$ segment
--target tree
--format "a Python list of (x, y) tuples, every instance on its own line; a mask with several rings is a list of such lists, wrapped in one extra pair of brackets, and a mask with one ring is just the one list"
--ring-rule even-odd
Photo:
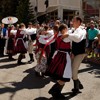
[(18, 5), (18, 2), (21, 0), (5, 0), (7, 1), (3, 0), (0, 0), (0, 20), (5, 17), (10, 16), (15, 16), (16, 14), (16, 9)]
[(30, 3), (30, 0), (20, 0), (19, 2), (19, 6), (17, 8), (16, 15), (19, 20), (19, 23), (23, 23), (22, 22), (26, 24), (31, 21), (32, 23), (34, 19), (34, 15), (33, 8)]

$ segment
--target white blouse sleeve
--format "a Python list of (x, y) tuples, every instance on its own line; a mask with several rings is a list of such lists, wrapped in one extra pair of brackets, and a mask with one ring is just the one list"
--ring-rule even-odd
[(46, 44), (54, 38), (54, 35), (50, 37), (51, 38), (46, 39), (42, 37), (42, 39), (40, 36), (39, 41), (39, 42), (43, 44)]
[(41, 39), (42, 38), (48, 38), (48, 35), (39, 35)]

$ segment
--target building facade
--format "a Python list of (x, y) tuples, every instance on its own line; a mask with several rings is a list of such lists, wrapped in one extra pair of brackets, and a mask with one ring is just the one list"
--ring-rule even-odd
[(84, 16), (85, 21), (86, 20), (90, 20), (90, 18), (95, 18), (93, 19), (98, 20), (100, 17), (100, 0), (83, 0), (83, 8), (84, 14), (83, 12)]
[[(64, 19), (68, 20), (72, 19), (72, 18), (75, 14), (79, 14), (82, 18), (83, 13), (82, 10), (83, 12), (82, 7), (82, 0), (30, 0), (32, 4), (33, 5), (37, 7), (37, 15), (39, 18), (40, 20), (40, 16), (42, 18), (45, 16), (49, 17), (49, 19), (55, 19), (60, 18), (58, 19), (64, 20)], [(48, 1), (48, 3), (47, 8), (45, 2)]]

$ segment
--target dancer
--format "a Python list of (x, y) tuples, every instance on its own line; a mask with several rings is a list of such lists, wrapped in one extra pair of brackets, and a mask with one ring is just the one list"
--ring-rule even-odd
[(27, 53), (27, 51), (25, 43), (27, 41), (24, 41), (26, 34), (27, 34), (26, 31), (25, 25), (22, 23), (21, 23), (18, 30), (17, 29), (16, 37), (15, 50), (16, 53), (20, 53), (19, 57), (18, 58), (18, 62), (16, 63), (20, 64), (18, 65), (23, 64), (21, 61), (24, 57), (25, 59), (25, 53)]
[(33, 55), (33, 43), (36, 39), (36, 30), (38, 30), (34, 27), (33, 29), (33, 26), (31, 22), (30, 21), (27, 29), (27, 31), (29, 38), (28, 45), (28, 49), (30, 60), (27, 62), (31, 64), (34, 60)]
[(70, 40), (66, 38), (64, 39), (62, 39), (62, 36), (66, 34), (68, 32), (68, 28), (65, 24), (61, 24), (63, 25), (60, 25), (59, 30), (61, 35), (57, 37), (59, 38), (56, 39), (56, 50), (54, 54), (51, 62), (48, 67), (46, 71), (46, 75), (48, 75), (54, 79), (58, 80), (57, 81), (57, 83), (53, 85), (53, 87), (49, 90), (49, 94), (51, 94), (55, 100), (60, 100), (58, 99), (62, 100), (66, 98), (61, 94), (61, 92), (62, 90), (65, 83), (65, 82), (69, 82), (72, 77), (71, 64), (70, 51), (71, 49)]
[(44, 75), (45, 72), (47, 68), (47, 60), (49, 56), (50, 52), (50, 48), (49, 44), (53, 41), (54, 37), (54, 35), (52, 35), (52, 32), (54, 32), (50, 30), (49, 32), (48, 28), (50, 27), (46, 26), (45, 25), (44, 29), (41, 29), (41, 33), (39, 34), (38, 35), (39, 39), (38, 37), (38, 49), (35, 51), (37, 51), (36, 55), (37, 61), (37, 65), (35, 66), (35, 70), (38, 76), (40, 72), (40, 75)]
[(12, 25), (12, 26), (8, 28), (8, 34), (7, 47), (7, 53), (9, 57), (9, 60), (13, 60), (15, 59), (11, 57), (16, 53), (14, 52), (15, 42), (15, 37), (17, 30), (16, 31), (14, 25)]
[(74, 33), (66, 34), (61, 38), (66, 38), (67, 36), (69, 40), (70, 39), (72, 42), (72, 77), (74, 85), (74, 88), (72, 90), (72, 94), (70, 95), (74, 96), (78, 94), (79, 93), (80, 93), (79, 89), (83, 89), (83, 85), (81, 83), (78, 78), (78, 70), (82, 61), (86, 55), (85, 51), (86, 43), (86, 31), (84, 27), (82, 25), (81, 27), (82, 21), (82, 20), (79, 16), (75, 16), (73, 19), (73, 26), (75, 30), (72, 32)]

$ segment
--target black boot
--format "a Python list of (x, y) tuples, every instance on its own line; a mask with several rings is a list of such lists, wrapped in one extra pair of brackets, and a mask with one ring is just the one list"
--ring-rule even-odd
[(24, 64), (20, 61), (23, 59), (23, 55), (21, 53), (18, 58), (18, 60), (17, 64), (22, 65), (20, 64)]
[(33, 54), (29, 54), (30, 58), (30, 61), (27, 62), (31, 64), (33, 62), (34, 62)]
[[(84, 88), (82, 84), (78, 78), (79, 85), (79, 89), (83, 89)], [(72, 91), (74, 90), (73, 88)]]
[(51, 89), (50, 89), (48, 93), (52, 95), (55, 100), (62, 100), (66, 98), (61, 94), (61, 92), (62, 90), (64, 85), (59, 85), (61, 84), (57, 83), (56, 84), (55, 83)]
[(9, 58), (9, 60), (14, 60), (16, 59), (12, 58), (12, 54), (10, 54), (12, 53), (8, 54)]
[(83, 89), (84, 88), (82, 84), (78, 78), (79, 84), (79, 89)]
[(73, 80), (74, 84), (74, 89), (73, 87), (72, 92), (71, 96), (75, 96), (79, 93), (81, 93), (79, 90), (79, 80), (77, 79), (78, 80)]
[(4, 57), (4, 47), (1, 47), (0, 50), (0, 56), (3, 57)]

